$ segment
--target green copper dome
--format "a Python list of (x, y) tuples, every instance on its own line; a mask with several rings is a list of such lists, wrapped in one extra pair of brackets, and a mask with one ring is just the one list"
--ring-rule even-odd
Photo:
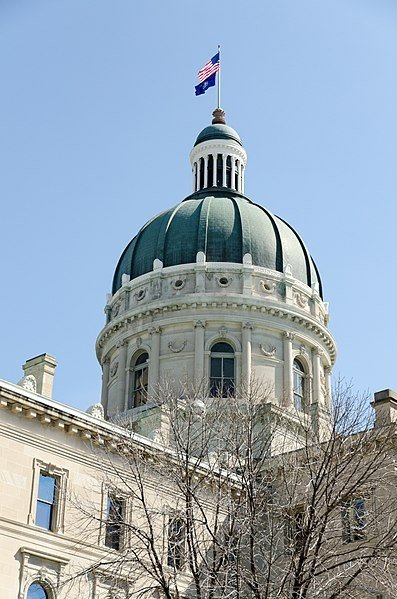
[(316, 267), (301, 238), (287, 223), (233, 190), (212, 188), (196, 192), (174, 207), (156, 216), (143, 227), (127, 246), (118, 263), (113, 280), (113, 294), (121, 287), (122, 275), (127, 274), (133, 279), (153, 270), (153, 260), (160, 259), (165, 267), (197, 262), (195, 257), (199, 251), (204, 252), (207, 263), (216, 262), (242, 263), (244, 254), (251, 253), (253, 265), (282, 272), (287, 264), (291, 266), (292, 276), (308, 286), (317, 283), (322, 298), (321, 281)]
[(225, 124), (221, 123), (216, 123), (206, 127), (201, 131), (196, 140), (194, 146), (196, 146), (200, 143), (211, 140), (220, 139), (226, 140), (228, 139), (232, 140), (236, 142), (242, 146), (241, 138), (235, 130), (231, 127)]

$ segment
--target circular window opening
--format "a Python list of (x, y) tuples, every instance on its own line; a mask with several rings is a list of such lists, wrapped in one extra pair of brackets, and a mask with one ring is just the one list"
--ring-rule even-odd
[(178, 289), (178, 288), (182, 288), (184, 284), (184, 281), (181, 279), (179, 279), (175, 281), (174, 286), (174, 287)]
[(142, 289), (136, 294), (136, 299), (139, 301), (143, 299), (145, 295), (145, 291), (146, 290)]
[(219, 284), (222, 286), (227, 286), (229, 283), (229, 279), (226, 277), (221, 277), (219, 280)]

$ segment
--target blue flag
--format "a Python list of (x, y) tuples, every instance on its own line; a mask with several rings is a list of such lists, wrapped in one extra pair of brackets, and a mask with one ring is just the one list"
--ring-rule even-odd
[(209, 87), (215, 86), (216, 82), (216, 73), (213, 73), (213, 74), (203, 81), (196, 86), (195, 87), (195, 94), (196, 96), (204, 94)]

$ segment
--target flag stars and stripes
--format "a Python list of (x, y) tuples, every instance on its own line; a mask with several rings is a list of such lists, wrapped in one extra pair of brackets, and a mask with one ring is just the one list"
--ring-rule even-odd
[(220, 67), (220, 57), (219, 52), (198, 72), (199, 83), (201, 83), (211, 76), (219, 71)]

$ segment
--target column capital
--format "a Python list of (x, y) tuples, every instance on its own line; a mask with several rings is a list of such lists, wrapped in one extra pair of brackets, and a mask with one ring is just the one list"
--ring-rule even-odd
[(283, 337), (284, 339), (289, 341), (293, 341), (295, 337), (295, 333), (293, 333), (289, 331), (284, 331), (283, 333)]
[(252, 329), (254, 328), (252, 323), (250, 322), (246, 322), (242, 324), (243, 329), (253, 330)]
[(150, 335), (160, 334), (161, 332), (161, 327), (158, 326), (154, 326), (150, 328), (149, 329), (148, 331)]
[(126, 348), (128, 344), (128, 341), (124, 339), (117, 341), (116, 346), (118, 349), (121, 348)]
[(197, 321), (194, 321), (194, 328), (203, 328), (203, 330), (206, 326), (206, 321), (199, 320), (195, 320)]

